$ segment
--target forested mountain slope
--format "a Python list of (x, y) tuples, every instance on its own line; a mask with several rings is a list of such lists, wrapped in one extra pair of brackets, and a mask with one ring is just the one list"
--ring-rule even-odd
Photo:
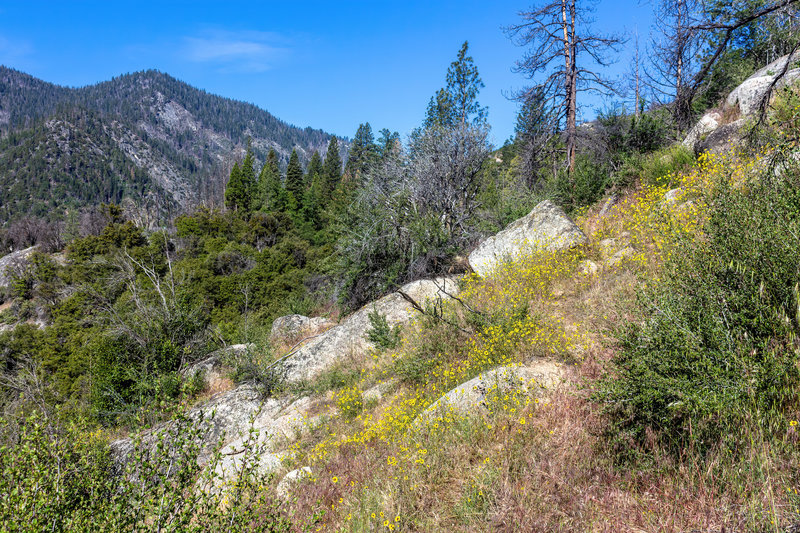
[[(117, 77), (107, 82), (75, 89), (57, 86), (5, 67), (0, 67), (0, 188), (3, 192), (0, 223), (30, 213), (51, 218), (64, 218), (67, 214), (66, 206), (79, 208), (109, 201), (118, 202), (127, 197), (161, 217), (200, 204), (221, 204), (225, 181), (235, 160), (243, 156), (247, 139), (251, 139), (254, 156), (262, 162), (273, 147), (284, 164), (295, 147), (302, 161), (308, 161), (315, 150), (324, 151), (331, 136), (319, 129), (293, 127), (254, 105), (209, 94), (158, 71), (146, 71)], [(80, 162), (69, 159), (74, 155)]]

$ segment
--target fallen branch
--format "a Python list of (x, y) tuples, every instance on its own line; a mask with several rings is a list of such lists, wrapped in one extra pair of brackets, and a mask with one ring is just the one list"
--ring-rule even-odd
[(409, 295), (400, 289), (395, 290), (416, 310), (422, 314), (443, 322), (453, 327), (466, 334), (470, 334), (470, 332), (457, 324), (444, 318), (441, 313), (431, 313), (423, 308)]

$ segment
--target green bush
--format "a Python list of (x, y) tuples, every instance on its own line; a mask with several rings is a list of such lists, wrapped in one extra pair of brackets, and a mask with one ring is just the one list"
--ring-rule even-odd
[(242, 350), (228, 350), (225, 354), (224, 363), (232, 369), (231, 378), (236, 382), (245, 382), (253, 384), (263, 396), (269, 396), (279, 389), (283, 382), (283, 375), (280, 365), (273, 365), (274, 359), (269, 349), (263, 346), (259, 349), (248, 347)]
[(552, 196), (566, 211), (570, 212), (598, 201), (602, 196), (611, 182), (610, 175), (610, 169), (603, 164), (595, 161), (589, 156), (584, 154), (578, 154), (576, 158), (575, 171), (570, 175), (566, 170), (560, 171), (551, 185)]
[(453, 325), (450, 316), (441, 317), (439, 313), (431, 309), (426, 309), (427, 314), (422, 318), (421, 330), (425, 334), (403, 350), (404, 355), (394, 360), (394, 369), (397, 374), (404, 382), (415, 385), (427, 383), (430, 378), (430, 373), (440, 365), (455, 358), (462, 357), (466, 344), (463, 332)]
[(661, 186), (670, 184), (672, 178), (676, 173), (688, 170), (697, 161), (692, 151), (679, 142), (675, 144), (652, 153), (640, 159), (631, 159), (631, 163), (641, 165), (638, 169), (634, 168), (626, 172), (638, 170), (641, 182), (645, 184)]
[(44, 417), (34, 414), (12, 426), (6, 421), (0, 429), (6, 443), (0, 449), (0, 531), (40, 532), (45, 531), (290, 531), (291, 522), (282, 515), (277, 503), (263, 487), (270, 478), (258, 472), (259, 449), (252, 438), (248, 445), (241, 476), (220, 494), (198, 488), (220, 483), (215, 474), (215, 465), (221, 458), (218, 451), (213, 454), (209, 465), (204, 471), (198, 464), (204, 428), (202, 421), (195, 421), (179, 416), (170, 427), (148, 442), (134, 437), (134, 446), (127, 457), (124, 468), (112, 458), (111, 450), (100, 435), (78, 422), (58, 426)]
[(388, 323), (386, 317), (378, 312), (376, 308), (368, 314), (370, 326), (366, 333), (366, 338), (380, 350), (391, 349), (396, 348), (400, 343), (400, 329), (399, 325), (393, 328)]
[(644, 442), (649, 431), (677, 453), (688, 445), (699, 451), (720, 445), (735, 449), (749, 429), (769, 437), (786, 431), (786, 415), (798, 407), (799, 378), (797, 340), (800, 330), (800, 193), (800, 170), (795, 168), (778, 180), (769, 174), (739, 190), (721, 183), (710, 198), (712, 210), (701, 237), (681, 245), (668, 261), (658, 282), (643, 290), (638, 301), (643, 320), (620, 331), (621, 348), (613, 360), (611, 371), (600, 387), (598, 398), (605, 402), (614, 422), (614, 435), (626, 451), (631, 440)]

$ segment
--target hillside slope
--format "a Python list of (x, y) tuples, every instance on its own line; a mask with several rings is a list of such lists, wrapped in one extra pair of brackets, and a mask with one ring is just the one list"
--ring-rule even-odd
[[(143, 197), (157, 198), (149, 203), (185, 210), (202, 203), (220, 204), (225, 182), (235, 160), (243, 157), (246, 141), (250, 138), (257, 161), (263, 161), (270, 149), (275, 149), (284, 165), (293, 149), (297, 149), (302, 161), (308, 161), (314, 151), (324, 152), (331, 136), (319, 129), (293, 127), (254, 105), (209, 94), (158, 71), (147, 71), (121, 76), (106, 82), (76, 89), (57, 86), (5, 67), (0, 67), (0, 135), (5, 140), (0, 146), (0, 188), (6, 191), (0, 223), (28, 213), (46, 214), (51, 218), (63, 217), (66, 211), (52, 208), (65, 205), (80, 207), (128, 197), (140, 203)], [(86, 164), (70, 169), (62, 165), (48, 166), (61, 157), (50, 153), (64, 131), (74, 131), (72, 153), (85, 151)], [(53, 187), (53, 174), (60, 175), (56, 182), (99, 182), (87, 185), (101, 194), (85, 194), (85, 187)], [(68, 116), (91, 115), (91, 127), (87, 129), (85, 120), (73, 125)], [(22, 140), (32, 138), (38, 141), (25, 144), (23, 157), (19, 151)], [(64, 170), (70, 178), (61, 175)], [(52, 127), (57, 123), (64, 128)]]

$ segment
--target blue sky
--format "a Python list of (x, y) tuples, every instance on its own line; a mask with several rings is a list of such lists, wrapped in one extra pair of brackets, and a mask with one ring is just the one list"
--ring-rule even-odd
[[(470, 50), (485, 84), (478, 100), (487, 107), (496, 145), (512, 135), (517, 105), (505, 96), (526, 84), (524, 79), (510, 70), (523, 51), (508, 40), (500, 28), (517, 21), (517, 12), (532, 5), (528, 2), (503, 0), (483, 1), (360, 1), (318, 2), (313, 1), (187, 2), (46, 2), (6, 0), (0, 4), (0, 63), (61, 85), (83, 86), (136, 70), (156, 68), (209, 92), (254, 103), (295, 126), (311, 126), (351, 138), (359, 123), (369, 121), (375, 131), (385, 127), (405, 135), (421, 122), (428, 99), (444, 82), (446, 70), (464, 40), (469, 40)], [(634, 1), (600, 0), (595, 16), (598, 29), (632, 35), (635, 28), (646, 37), (650, 23), (651, 6)], [(628, 67), (627, 51), (610, 73), (618, 75)]]

